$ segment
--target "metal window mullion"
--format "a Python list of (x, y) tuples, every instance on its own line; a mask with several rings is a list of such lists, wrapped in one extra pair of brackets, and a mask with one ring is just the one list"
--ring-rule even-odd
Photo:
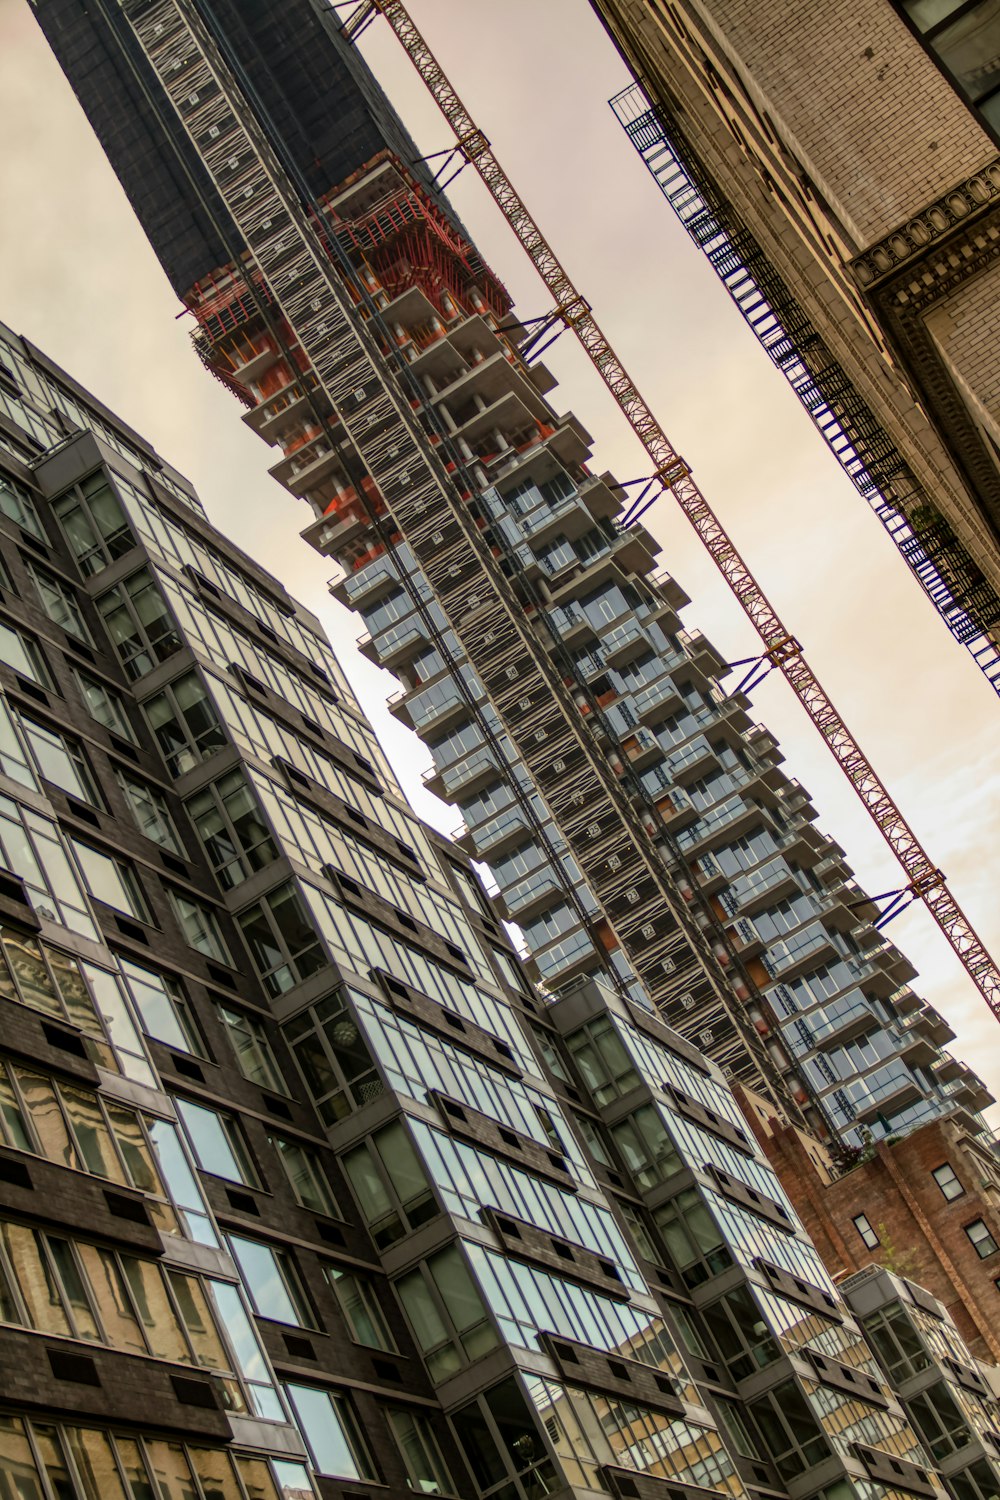
[[(92, 1342), (79, 1332), (72, 1305), (50, 1246), (50, 1233), (39, 1228), (32, 1230), (37, 1242), (41, 1243), (43, 1255), (48, 1266), (49, 1272), (63, 1302), (63, 1311), (73, 1330), (71, 1336), (81, 1342)], [(89, 1304), (92, 1317), (97, 1328), (100, 1342), (108, 1347), (114, 1347), (109, 1340), (101, 1319), (95, 1308), (89, 1280), (83, 1270), (81, 1262), (77, 1254), (75, 1242), (66, 1235), (55, 1235), (67, 1245), (83, 1289), (85, 1301)]]

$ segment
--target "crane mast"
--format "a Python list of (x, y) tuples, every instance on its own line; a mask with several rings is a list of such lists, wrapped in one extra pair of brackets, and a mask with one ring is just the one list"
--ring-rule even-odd
[(649, 483), (672, 495), (714, 561), (762, 641), (761, 662), (781, 672), (837, 761), (897, 860), (905, 876), (904, 891), (923, 902), (994, 1015), (1000, 1020), (1000, 971), (963, 910), (804, 657), (802, 647), (779, 616), (600, 327), (587, 300), (579, 292), (495, 156), (490, 143), (462, 101), (401, 0), (361, 0), (342, 27), (346, 36), (356, 39), (378, 14), (386, 19), (455, 135), (454, 153), (475, 169), (504, 215), (553, 298), (552, 322), (559, 321), (577, 337), (640, 441), (652, 464)]

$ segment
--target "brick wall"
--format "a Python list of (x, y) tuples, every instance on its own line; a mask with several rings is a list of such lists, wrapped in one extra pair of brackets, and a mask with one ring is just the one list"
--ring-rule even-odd
[(997, 355), (997, 309), (1000, 305), (1000, 262), (959, 287), (935, 307), (927, 322), (944, 360), (970, 404), (981, 409), (982, 414), (994, 425), (994, 437), (1000, 432), (1000, 360)]
[(886, 0), (859, 0), (816, 6), (811, 0), (692, 0), (690, 8), (715, 33), (726, 52), (740, 61), (739, 71), (750, 89), (757, 93), (784, 136), (862, 247), (878, 239), (997, 155), (996, 147), (965, 104)]
[[(975, 1355), (991, 1363), (1000, 1363), (1000, 1291), (994, 1281), (1000, 1277), (1000, 1250), (981, 1259), (965, 1232), (965, 1226), (981, 1218), (1000, 1246), (1000, 1169), (992, 1167), (953, 1117), (927, 1124), (891, 1146), (879, 1144), (872, 1159), (825, 1185), (793, 1129), (774, 1122), (756, 1134), (833, 1277), (849, 1274), (877, 1261), (924, 1286), (945, 1305)], [(949, 1202), (932, 1176), (933, 1169), (949, 1163), (964, 1187), (963, 1195)], [(880, 1238), (879, 1246), (867, 1249), (852, 1220), (863, 1213)]]

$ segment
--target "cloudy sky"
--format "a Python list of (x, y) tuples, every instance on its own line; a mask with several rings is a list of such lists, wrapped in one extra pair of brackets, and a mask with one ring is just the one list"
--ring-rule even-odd
[[(629, 79), (584, 0), (412, 0), (412, 13), (613, 342), (849, 724), (991, 949), (1000, 953), (1000, 920), (993, 882), (1000, 876), (999, 703), (964, 651), (954, 644), (874, 518), (845, 478), (634, 154), (606, 103)], [(141, 432), (196, 484), (212, 518), (322, 616), (405, 784), (424, 815), (448, 831), (458, 816), (423, 793), (418, 780), (428, 754), (381, 707), (394, 683), (352, 652), (361, 625), (325, 593), (331, 566), (297, 538), (308, 515), (265, 475), (275, 458), (239, 420), (237, 404), (204, 372), (188, 345), (188, 326), (31, 14), (28, 0), (0, 0), (0, 319), (38, 344)], [(788, 770), (813, 792), (824, 829), (840, 840), (870, 891), (898, 886), (898, 867), (786, 686), (774, 674), (756, 695), (755, 709), (782, 741)], [(889, 930), (922, 970), (920, 990), (945, 1013), (959, 1036), (954, 1048), (1000, 1092), (996, 1023), (925, 912), (914, 907)], [(664, 500), (647, 520), (663, 549), (662, 561), (693, 598), (686, 621), (707, 631), (729, 661), (753, 654), (756, 638), (685, 521)], [(565, 335), (546, 360), (562, 382), (557, 404), (574, 409), (596, 438), (596, 462), (628, 480), (649, 466), (601, 383)], [(526, 316), (547, 310), (545, 291), (486, 192), (467, 169), (452, 193), (460, 213)], [(368, 29), (363, 50), (425, 153), (449, 144), (444, 123), (383, 22)]]

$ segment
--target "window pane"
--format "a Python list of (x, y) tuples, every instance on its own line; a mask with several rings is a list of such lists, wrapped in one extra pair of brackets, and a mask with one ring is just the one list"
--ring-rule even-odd
[(411, 1327), (417, 1345), (423, 1355), (429, 1373), (433, 1381), (445, 1380), (462, 1367), (463, 1359), (428, 1281), (422, 1271), (418, 1269), (401, 1278), (396, 1284), (396, 1289)]
[(233, 1255), (239, 1265), (259, 1316), (298, 1326), (310, 1326), (311, 1321), (307, 1315), (297, 1288), (293, 1289), (294, 1272), (286, 1255), (258, 1242), (231, 1235), (229, 1239)]
[(404, 1460), (410, 1487), (424, 1494), (443, 1494), (453, 1492), (454, 1487), (441, 1458), (431, 1426), (426, 1419), (404, 1410), (392, 1410), (388, 1415), (393, 1434)]
[(41, 541), (48, 541), (36, 513), (33, 502), (26, 490), (7, 475), (0, 475), (0, 511), (6, 516)]
[(79, 745), (55, 731), (23, 715), (21, 722), (40, 775), (45, 779), (80, 800), (95, 806), (102, 806)]
[(167, 890), (168, 898), (184, 934), (185, 940), (190, 946), (206, 956), (228, 966), (231, 965), (231, 958), (225, 943), (215, 914), (203, 904), (174, 890)]
[(79, 1252), (89, 1283), (95, 1298), (102, 1326), (109, 1341), (115, 1348), (144, 1355), (149, 1352), (130, 1299), (123, 1275), (112, 1253), (91, 1245), (80, 1245)]
[(229, 1455), (219, 1450), (191, 1449), (191, 1456), (205, 1495), (212, 1500), (243, 1500), (240, 1486), (237, 1478), (233, 1471)]
[(125, 1176), (112, 1141), (112, 1137), (96, 1097), (64, 1083), (60, 1088), (60, 1094), (82, 1159), (87, 1169), (95, 1174), (123, 1184)]
[(71, 1137), (53, 1085), (49, 1079), (15, 1067), (15, 1074), (42, 1153), (48, 1159), (66, 1166), (79, 1167), (83, 1166), (76, 1147)]
[(247, 1079), (265, 1088), (284, 1094), (288, 1092), (273, 1056), (263, 1025), (258, 1020), (220, 1005), (219, 1012), (225, 1024), (242, 1072)]
[(355, 1341), (359, 1344), (395, 1353), (395, 1346), (379, 1306), (378, 1294), (371, 1279), (329, 1265), (327, 1275), (335, 1292), (342, 1312)]
[(28, 569), (44, 611), (52, 621), (82, 642), (92, 644), (91, 637), (84, 623), (77, 601), (71, 592), (58, 580), (33, 564), (29, 564)]
[(4, 625), (0, 625), (0, 651), (3, 661), (16, 672), (44, 687), (50, 685), (49, 674), (45, 668), (40, 649), (35, 642)]
[(68, 1241), (46, 1235), (45, 1240), (61, 1287), (65, 1303), (68, 1307), (78, 1337), (99, 1340), (101, 1336), (84, 1280), (73, 1248)]
[(239, 1141), (236, 1124), (213, 1111), (187, 1101), (177, 1100), (177, 1107), (192, 1144), (198, 1164), (202, 1169), (214, 1175), (250, 1186), (256, 1185), (246, 1154)]
[(161, 1358), (190, 1363), (190, 1355), (168, 1296), (160, 1267), (153, 1262), (141, 1260), (125, 1255), (122, 1259), (123, 1270), (141, 1323), (153, 1354)]
[(319, 1160), (314, 1152), (296, 1142), (275, 1137), (270, 1140), (278, 1155), (296, 1200), (304, 1207), (312, 1211), (334, 1217), (339, 1217), (337, 1205)]
[(148, 838), (177, 855), (184, 856), (184, 851), (176, 834), (165, 797), (159, 790), (120, 771), (118, 779), (128, 807), (139, 830)]
[(135, 743), (135, 735), (121, 699), (109, 688), (95, 679), (76, 671), (74, 672), (83, 701), (91, 717), (110, 731)]
[(329, 1393), (313, 1387), (288, 1385), (286, 1389), (298, 1416), (301, 1429), (311, 1450), (316, 1469), (321, 1473), (354, 1480), (376, 1478), (373, 1467), (363, 1447), (348, 1407)]
[(213, 868), (224, 889), (230, 889), (275, 859), (278, 853), (257, 802), (241, 771), (237, 770), (230, 773), (213, 786), (207, 787), (188, 802), (187, 807)]
[(11, 1078), (4, 1066), (0, 1064), (0, 1143), (27, 1151), (34, 1151), (33, 1140), (28, 1128), (27, 1121), (17, 1097)]
[(178, 982), (168, 977), (140, 967), (122, 959), (122, 969), (140, 1017), (143, 1029), (150, 1036), (175, 1048), (201, 1056), (206, 1054)]
[(95, 601), (128, 677), (133, 681), (146, 674), (180, 648), (182, 642), (162, 594), (150, 571), (146, 567)]
[(982, 0), (972, 10), (934, 34), (932, 45), (965, 94), (974, 101), (991, 92), (1000, 84), (1000, 0)]
[(139, 891), (138, 881), (130, 869), (121, 862), (75, 840), (70, 842), (83, 870), (84, 881), (91, 897), (144, 922), (149, 922), (149, 916)]
[[(27, 1312), (29, 1326), (43, 1332), (58, 1335), (70, 1335), (72, 1331), (56, 1281), (47, 1259), (42, 1253), (37, 1235), (23, 1226), (3, 1222), (0, 1226), (0, 1244), (5, 1250)], [(22, 1321), (19, 1316), (14, 1321)]]
[(67, 1444), (82, 1484), (85, 1500), (125, 1500), (124, 1491), (116, 1465), (110, 1441), (106, 1434), (91, 1428), (70, 1427), (66, 1429)]

